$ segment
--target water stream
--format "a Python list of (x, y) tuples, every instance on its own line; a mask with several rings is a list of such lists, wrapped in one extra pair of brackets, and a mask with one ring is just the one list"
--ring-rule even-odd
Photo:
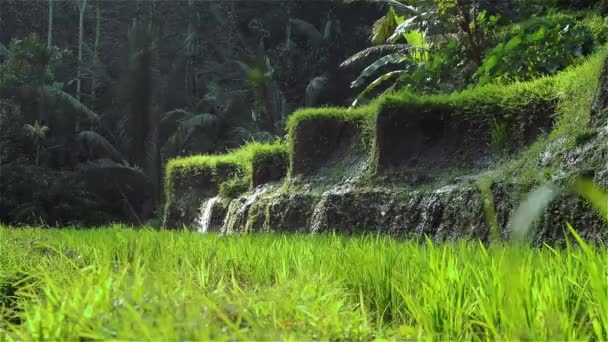
[(258, 187), (250, 194), (234, 200), (230, 203), (228, 211), (224, 220), (223, 226), (221, 230), (222, 233), (228, 233), (238, 231), (244, 231), (247, 223), (249, 210), (253, 204), (257, 201), (259, 197), (267, 193), (275, 187), (271, 184), (267, 184)]
[(197, 219), (198, 227), (198, 231), (202, 233), (208, 232), (212, 221), (213, 213), (213, 209), (217, 202), (221, 201), (221, 197), (217, 196), (207, 200), (201, 207), (201, 212)]

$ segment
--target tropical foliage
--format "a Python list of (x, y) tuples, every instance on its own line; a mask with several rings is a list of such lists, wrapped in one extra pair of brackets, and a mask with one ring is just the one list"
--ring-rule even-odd
[[(538, 76), (554, 74), (593, 52), (606, 41), (607, 28), (605, 19), (593, 14), (570, 15), (566, 14), (544, 14), (542, 7), (534, 14), (521, 11), (536, 5), (509, 1), (498, 3), (480, 0), (476, 1), (442, 0), (438, 1), (422, 1), (413, 6), (404, 6), (406, 2), (388, 1), (373, 1), (388, 4), (387, 14), (374, 24), (370, 39), (376, 46), (363, 50), (342, 63), (341, 68), (347, 68), (378, 55), (383, 56), (364, 68), (359, 77), (352, 82), (351, 87), (361, 90), (354, 105), (379, 93), (399, 88), (408, 88), (415, 92), (447, 92), (498, 81), (528, 80)], [(518, 14), (531, 16), (529, 20), (513, 24)]]

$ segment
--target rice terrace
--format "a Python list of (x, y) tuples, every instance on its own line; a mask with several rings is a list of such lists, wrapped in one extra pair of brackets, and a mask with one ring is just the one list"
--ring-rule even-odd
[(211, 1), (0, 0), (0, 341), (177, 340), (283, 340), (608, 341), (608, 0), (287, 0)]

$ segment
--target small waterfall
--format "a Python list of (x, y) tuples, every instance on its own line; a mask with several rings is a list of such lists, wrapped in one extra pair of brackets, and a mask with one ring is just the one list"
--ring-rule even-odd
[(312, 233), (318, 233), (322, 232), (326, 229), (327, 221), (326, 213), (329, 200), (328, 191), (322, 195), (320, 201), (316, 205), (313, 211), (311, 218), (310, 225), (310, 229)]
[(224, 233), (231, 233), (239, 231), (245, 231), (250, 207), (257, 201), (259, 197), (265, 194), (274, 187), (268, 184), (256, 188), (252, 194), (241, 197), (232, 201), (229, 206), (221, 232)]
[(201, 208), (200, 216), (197, 219), (198, 227), (198, 231), (202, 233), (208, 232), (212, 221), (214, 205), (221, 200), (221, 197), (218, 196), (211, 198), (206, 201)]
[(221, 230), (221, 233), (224, 234), (231, 232), (231, 231), (230, 227), (235, 225), (231, 223), (234, 221), (236, 215), (241, 207), (243, 203), (241, 198), (237, 198), (239, 199), (232, 200), (229, 205), (228, 208)]

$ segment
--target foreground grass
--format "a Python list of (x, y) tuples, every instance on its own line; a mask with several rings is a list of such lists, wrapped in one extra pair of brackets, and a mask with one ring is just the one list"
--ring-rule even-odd
[(383, 237), (348, 238), (331, 236), (293, 236), (253, 235), (226, 237), (179, 232), (133, 230), (112, 227), (102, 230), (79, 231), (73, 230), (0, 229), (0, 339), (32, 340), (121, 339), (173, 340), (178, 339), (348, 339), (396, 338), (423, 339), (546, 339), (608, 340), (608, 253), (604, 247), (589, 247), (571, 238), (567, 247), (558, 250), (547, 247), (536, 249), (519, 246), (493, 246), (488, 248), (474, 243), (437, 244), (394, 241)]

